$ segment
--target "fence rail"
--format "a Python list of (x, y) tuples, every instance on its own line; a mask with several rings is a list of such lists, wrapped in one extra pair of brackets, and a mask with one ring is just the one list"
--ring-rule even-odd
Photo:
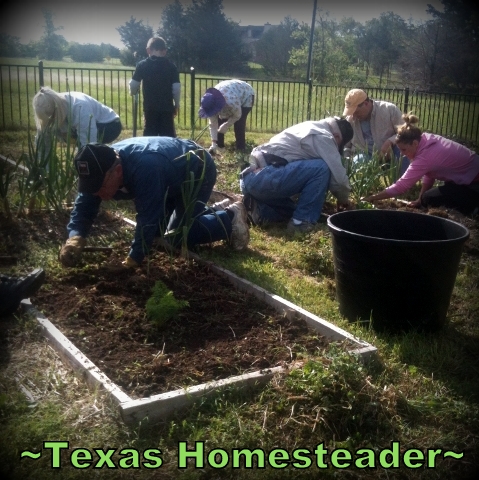
[[(1, 106), (0, 129), (5, 130), (34, 127), (32, 100), (40, 86), (47, 85), (57, 91), (82, 91), (114, 109), (120, 116), (125, 127), (131, 129), (133, 125), (133, 98), (129, 95), (128, 84), (133, 72), (132, 68), (112, 69), (89, 68), (47, 67), (40, 61), (38, 66), (26, 65), (0, 65)], [(249, 131), (276, 133), (293, 124), (312, 119), (319, 119), (331, 115), (341, 115), (344, 107), (344, 96), (351, 87), (318, 85), (302, 82), (245, 79), (255, 88), (255, 106), (248, 119)], [(475, 144), (479, 144), (479, 95), (435, 93), (405, 89), (367, 88), (370, 98), (394, 102), (403, 112), (412, 111), (417, 115), (424, 130)], [(179, 73), (182, 86), (180, 111), (176, 120), (178, 127), (194, 132), (206, 127), (206, 120), (198, 118), (197, 112), (200, 99), (206, 89), (226, 78), (197, 76), (193, 68), (188, 72)], [(142, 102), (140, 93), (137, 123), (140, 134), (142, 122)]]

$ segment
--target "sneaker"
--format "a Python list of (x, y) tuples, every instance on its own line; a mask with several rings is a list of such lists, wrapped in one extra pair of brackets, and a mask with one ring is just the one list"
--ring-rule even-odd
[(45, 280), (45, 273), (43, 269), (37, 268), (25, 277), (14, 278), (2, 275), (0, 279), (0, 295), (1, 301), (0, 315), (3, 316), (9, 315), (15, 312), (22, 300), (30, 297), (36, 293), (44, 282)]
[(227, 209), (225, 208), (227, 207), (233, 203), (235, 201), (229, 198), (224, 199), (224, 200), (217, 202), (209, 207), (215, 211), (219, 211)]
[(255, 225), (260, 225), (261, 221), (259, 210), (256, 200), (249, 194), (245, 194), (243, 198), (243, 203), (246, 209), (247, 213), (247, 217), (250, 224)]
[(304, 221), (303, 221), (299, 224), (295, 224), (292, 218), (290, 220), (287, 225), (287, 231), (292, 232), (297, 232), (304, 233), (312, 231), (315, 227), (314, 224)]
[(234, 250), (242, 251), (246, 248), (249, 242), (250, 237), (249, 232), (249, 227), (247, 221), (247, 214), (246, 209), (244, 205), (240, 200), (225, 208), (228, 211), (233, 212), (234, 215), (232, 221), (232, 231), (230, 239), (230, 242)]

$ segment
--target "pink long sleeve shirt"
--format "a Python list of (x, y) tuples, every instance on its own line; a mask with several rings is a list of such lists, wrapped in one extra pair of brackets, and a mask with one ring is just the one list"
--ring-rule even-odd
[(423, 186), (427, 189), (431, 188), (436, 180), (449, 181), (462, 185), (468, 185), (479, 180), (479, 154), (458, 143), (438, 135), (423, 132), (414, 158), (401, 178), (394, 184), (384, 190), (392, 196), (400, 195), (412, 187), (422, 178)]

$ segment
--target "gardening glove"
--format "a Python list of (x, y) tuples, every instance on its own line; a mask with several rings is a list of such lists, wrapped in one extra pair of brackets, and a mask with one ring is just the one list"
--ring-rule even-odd
[(135, 268), (139, 267), (139, 263), (129, 256), (128, 256), (122, 264), (123, 265), (127, 268)]
[(213, 141), (211, 146), (209, 147), (208, 152), (209, 153), (212, 155), (221, 154), (223, 154), (225, 149), (218, 146), (216, 141)]
[(352, 153), (352, 149), (350, 148), (344, 148), (343, 153), (343, 157), (346, 159), (351, 159), (353, 155)]
[(82, 251), (86, 244), (86, 239), (80, 236), (73, 236), (68, 239), (65, 244), (62, 248), (59, 255), (59, 259), (63, 266), (68, 267), (73, 267), (78, 264), (81, 258)]
[(119, 274), (123, 272), (131, 271), (135, 268), (139, 267), (139, 264), (135, 260), (128, 256), (121, 264), (110, 264), (105, 266), (106, 270), (111, 273), (115, 273)]

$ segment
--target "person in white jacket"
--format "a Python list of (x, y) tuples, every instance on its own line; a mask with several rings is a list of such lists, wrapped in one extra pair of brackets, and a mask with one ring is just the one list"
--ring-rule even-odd
[(214, 154), (221, 152), (225, 148), (224, 136), (228, 129), (233, 125), (234, 127), (236, 151), (244, 152), (246, 147), (246, 140), (245, 136), (247, 115), (251, 112), (254, 103), (255, 91), (251, 85), (244, 81), (237, 79), (233, 79), (220, 82), (214, 87), (207, 89), (201, 100), (201, 106), (198, 113), (200, 118), (208, 118), (210, 133), (212, 144), (208, 152)]
[(75, 141), (80, 148), (88, 143), (101, 142), (107, 144), (113, 142), (121, 133), (122, 125), (119, 117), (114, 110), (90, 96), (80, 92), (65, 92), (59, 93), (48, 87), (41, 87), (33, 99), (33, 106), (37, 131), (37, 143), (41, 140), (43, 135), (48, 132), (44, 139), (45, 143), (45, 150), (48, 151), (51, 139), (50, 132), (54, 132), (63, 141)]
[[(244, 200), (251, 222), (255, 224), (289, 221), (287, 228), (291, 231), (307, 232), (313, 230), (320, 217), (328, 189), (338, 200), (338, 210), (350, 207), (349, 199), (350, 187), (345, 168), (342, 163), (341, 154), (345, 144), (350, 141), (353, 135), (352, 127), (347, 120), (336, 117), (329, 117), (319, 121), (306, 121), (290, 127), (271, 138), (268, 142), (253, 149), (250, 158), (251, 165), (240, 174), (240, 186), (244, 196)], [(290, 198), (299, 195), (297, 202)]]

